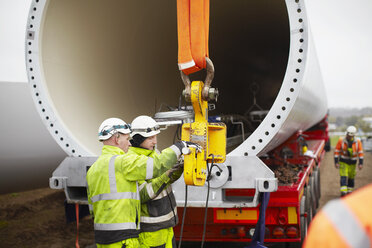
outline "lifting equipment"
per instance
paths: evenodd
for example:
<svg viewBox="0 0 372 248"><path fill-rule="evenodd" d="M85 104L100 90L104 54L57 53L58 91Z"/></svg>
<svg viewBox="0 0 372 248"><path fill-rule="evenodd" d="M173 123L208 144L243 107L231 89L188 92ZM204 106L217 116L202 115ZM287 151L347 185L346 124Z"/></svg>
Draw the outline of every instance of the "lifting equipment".
<svg viewBox="0 0 372 248"><path fill-rule="evenodd" d="M185 100L191 103L195 113L194 122L182 124L181 140L188 141L198 144L202 149L200 150L193 147L189 147L189 153L184 155L184 179L186 186L186 190L185 209L187 200L187 185L202 186L208 181L208 192L206 202L206 206L202 242L201 248L204 244L207 210L208 206L209 190L212 167L217 166L221 172L221 168L214 163L223 163L226 158L226 126L223 122L213 123L208 123L208 101L213 100L217 101L218 94L218 90L210 87L214 76L214 67L212 62L208 55L209 10L209 0L177 0L178 42L179 47L178 54L178 62L181 78L185 86L183 93ZM265 215L266 209L269 199L269 193L263 193L259 220L257 224L250 248L263 247L263 243L265 231ZM204 82L200 81L190 81L189 74L193 73L202 69L206 69L207 74ZM211 169L207 166L211 163ZM181 245L181 239L179 245Z"/></svg>
<svg viewBox="0 0 372 248"><path fill-rule="evenodd" d="M179 45L178 62L182 80L185 86L183 93L186 101L191 103L193 107L195 115L194 122L182 124L181 140L195 143L201 146L202 150L199 151L194 148L190 147L190 153L184 156L184 180L187 185L203 186L208 176L207 163L224 163L226 156L226 127L224 123L208 123L208 100L217 100L218 94L218 90L210 87L214 76L214 67L212 62L208 57L209 8L209 0L177 0L178 29L178 41ZM207 73L205 82L199 81L190 81L189 74L200 70L205 68Z"/></svg>

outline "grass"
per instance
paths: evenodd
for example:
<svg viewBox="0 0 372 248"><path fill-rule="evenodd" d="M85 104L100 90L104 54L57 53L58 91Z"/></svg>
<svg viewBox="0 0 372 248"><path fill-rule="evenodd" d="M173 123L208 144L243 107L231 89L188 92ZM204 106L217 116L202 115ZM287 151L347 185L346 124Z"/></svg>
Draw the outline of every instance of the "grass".
<svg viewBox="0 0 372 248"><path fill-rule="evenodd" d="M340 136L330 136L330 140L331 144L330 142L332 148L334 148L335 147Z"/></svg>

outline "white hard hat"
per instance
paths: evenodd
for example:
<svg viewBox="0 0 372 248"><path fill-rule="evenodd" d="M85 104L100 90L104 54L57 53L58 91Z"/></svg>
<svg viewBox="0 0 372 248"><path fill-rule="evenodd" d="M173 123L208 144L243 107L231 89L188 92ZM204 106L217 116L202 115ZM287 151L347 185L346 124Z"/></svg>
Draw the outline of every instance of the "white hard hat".
<svg viewBox="0 0 372 248"><path fill-rule="evenodd" d="M160 133L160 128L157 122L152 118L148 116L142 115L143 116L139 116L134 119L131 125L132 129L131 137L132 137L137 134L139 134L144 137L150 137Z"/></svg>
<svg viewBox="0 0 372 248"><path fill-rule="evenodd" d="M347 126L346 133L347 135L351 136L355 136L357 131L356 127L354 126L349 126L348 128Z"/></svg>
<svg viewBox="0 0 372 248"><path fill-rule="evenodd" d="M98 132L99 140L101 141L109 139L112 135L118 132L124 134L128 134L131 132L130 125L126 123L122 120L118 118L109 118L105 120L104 120L100 126Z"/></svg>

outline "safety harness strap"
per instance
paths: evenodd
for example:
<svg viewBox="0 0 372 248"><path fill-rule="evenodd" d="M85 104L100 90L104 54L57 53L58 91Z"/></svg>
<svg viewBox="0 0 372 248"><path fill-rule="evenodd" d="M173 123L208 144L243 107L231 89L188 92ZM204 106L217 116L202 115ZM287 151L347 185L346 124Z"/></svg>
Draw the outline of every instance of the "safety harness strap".
<svg viewBox="0 0 372 248"><path fill-rule="evenodd" d="M366 231L363 227L360 222L347 205L343 201L339 200L333 200L324 207L323 211L328 217L333 224L333 225L340 235L348 243L349 247L357 247L359 248L370 247L370 240Z"/></svg>
<svg viewBox="0 0 372 248"><path fill-rule="evenodd" d="M209 23L209 0L177 0L177 10L178 32L178 60L179 70L183 71L186 75L200 70L206 67L205 57L208 57L208 45Z"/></svg>

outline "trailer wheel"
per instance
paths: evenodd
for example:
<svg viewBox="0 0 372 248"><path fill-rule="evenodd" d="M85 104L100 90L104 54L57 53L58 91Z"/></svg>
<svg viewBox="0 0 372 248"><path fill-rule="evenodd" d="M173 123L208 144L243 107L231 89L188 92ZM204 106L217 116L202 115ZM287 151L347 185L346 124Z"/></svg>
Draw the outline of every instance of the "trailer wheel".
<svg viewBox="0 0 372 248"><path fill-rule="evenodd" d="M320 171L318 167L317 166L313 173L315 181L314 187L315 185L315 191L317 198L316 204L316 208L320 207L319 206L319 200L321 196L321 192L320 175Z"/></svg>
<svg viewBox="0 0 372 248"><path fill-rule="evenodd" d="M315 201L316 205L315 203L315 208L316 210L319 206L319 197L320 199L319 190L319 186L320 188L319 182L320 184L319 179L319 172L318 168L315 168L313 172L314 184L313 183L314 189Z"/></svg>
<svg viewBox="0 0 372 248"><path fill-rule="evenodd" d="M325 144L324 149L327 153L328 152L331 150L331 146L330 141L329 139Z"/></svg>
<svg viewBox="0 0 372 248"><path fill-rule="evenodd" d="M300 246L301 248L307 234L308 226L308 221L306 217L305 218L306 206L306 196L303 196L300 203L300 225L301 241Z"/></svg>
<svg viewBox="0 0 372 248"><path fill-rule="evenodd" d="M319 206L319 201L318 186L319 188L318 181L318 171L316 170L313 171L314 185L314 193L316 201L315 200L316 204L316 210Z"/></svg>
<svg viewBox="0 0 372 248"><path fill-rule="evenodd" d="M311 186L310 184L306 186L305 189L306 194L305 195L305 210L307 214L307 225L309 225L313 217L312 198L311 190Z"/></svg>
<svg viewBox="0 0 372 248"><path fill-rule="evenodd" d="M318 171L317 175L318 185L318 196L320 200L321 197L321 183L320 174L320 170L317 166L317 171Z"/></svg>
<svg viewBox="0 0 372 248"><path fill-rule="evenodd" d="M312 211L312 216L315 216L317 208L317 207L319 204L319 199L318 199L316 191L317 191L315 183L315 175L313 174L309 179L311 183L310 184L311 193L312 197L311 205Z"/></svg>

